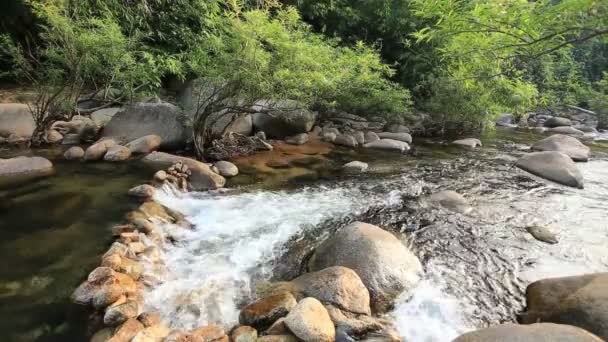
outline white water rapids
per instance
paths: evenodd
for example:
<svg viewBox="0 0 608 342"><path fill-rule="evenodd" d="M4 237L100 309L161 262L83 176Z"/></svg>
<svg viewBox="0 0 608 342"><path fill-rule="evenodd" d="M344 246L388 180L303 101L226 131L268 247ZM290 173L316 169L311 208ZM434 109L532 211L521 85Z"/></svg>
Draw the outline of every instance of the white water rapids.
<svg viewBox="0 0 608 342"><path fill-rule="evenodd" d="M196 228L190 230L164 225L163 229L178 242L165 244L163 256L168 272L162 284L148 291L145 296L147 309L159 311L165 320L174 328L188 329L211 324L230 326L238 322L238 308L254 295L256 285L271 277L270 262L280 255L282 245L302 231L313 228L326 220L355 215L366 210L371 204L389 206L399 199L399 192L390 192L371 197L355 188L318 188L286 192L261 191L218 195L199 193L173 193L169 191L157 193L156 199L161 203L186 215ZM604 247L608 242L607 232L598 228L598 219L608 223L608 211L605 206L608 196L608 161L597 161L580 166L587 180L586 190L567 189L551 184L540 189L549 192L541 204L535 194L518 198L501 198L502 203L492 203L496 209L501 205L524 213L516 218L522 226L532 214L539 224L552 223L549 217L561 225L560 244L552 246L543 244L530 239L525 233L518 232L517 239L524 239L530 246L527 256L537 258L537 263L519 274L528 282L544 277L580 274L584 272L605 270L608 255ZM409 342L445 342L475 328L466 318L473 309L465 299L448 294L437 269L431 261L426 267L428 276L415 290L411 298L398 298L394 312L388 313L402 337ZM562 189L561 193L551 193L557 188ZM466 283L452 285L466 288ZM489 231L488 235L491 239L493 232Z"/></svg>

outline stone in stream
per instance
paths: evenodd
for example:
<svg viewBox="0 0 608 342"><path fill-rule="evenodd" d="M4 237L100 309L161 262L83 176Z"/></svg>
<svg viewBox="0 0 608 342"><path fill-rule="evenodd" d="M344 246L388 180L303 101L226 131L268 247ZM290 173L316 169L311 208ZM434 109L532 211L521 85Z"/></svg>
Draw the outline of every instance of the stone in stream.
<svg viewBox="0 0 608 342"><path fill-rule="evenodd" d="M357 143L356 139L352 136L348 134L342 134L337 136L333 142L334 144L342 146L351 147L356 147Z"/></svg>
<svg viewBox="0 0 608 342"><path fill-rule="evenodd" d="M284 322L284 317L282 317L275 321L265 332L269 335L277 335L290 334L290 333L287 327Z"/></svg>
<svg viewBox="0 0 608 342"><path fill-rule="evenodd" d="M238 167L234 164L230 162L226 161L219 161L215 163L214 164L214 165L217 169L220 175L226 177L233 177L237 175L238 175L239 171Z"/></svg>
<svg viewBox="0 0 608 342"><path fill-rule="evenodd" d="M160 136L156 135L148 135L141 137L130 142L125 146L130 149L132 153L136 154L141 153L149 153L155 151L160 147L162 140Z"/></svg>
<svg viewBox="0 0 608 342"><path fill-rule="evenodd" d="M572 325L586 330L604 339L608 339L608 273L597 273L578 276L545 279L534 282L526 288L526 301L527 311L520 316L519 320L523 323L547 322Z"/></svg>
<svg viewBox="0 0 608 342"><path fill-rule="evenodd" d="M275 321L287 315L292 308L297 304L296 300L292 294L287 292L283 292L262 298L253 303L249 304L240 311L239 320L240 324L254 327L260 330L264 330L271 326Z"/></svg>
<svg viewBox="0 0 608 342"><path fill-rule="evenodd" d="M379 312L386 311L392 304L394 299L403 292L412 290L420 280L422 273L422 265L416 256L398 239L392 234L376 226L360 222L355 222L339 229L336 233L321 244L314 252L308 264L311 271L319 271L332 266L341 266L349 268L356 272L370 293L372 307Z"/></svg>
<svg viewBox="0 0 608 342"><path fill-rule="evenodd" d="M296 135L287 137L286 136L285 141L287 144L296 145L302 145L308 142L310 136L306 133L301 133Z"/></svg>
<svg viewBox="0 0 608 342"><path fill-rule="evenodd" d="M466 199L461 195L454 191L449 190L445 190L433 194L429 197L429 201L434 204L441 206L447 209L452 211L461 213L466 214L472 211L472 208Z"/></svg>
<svg viewBox="0 0 608 342"><path fill-rule="evenodd" d="M369 131L365 133L365 144L370 143L375 141L380 140L379 136L374 132Z"/></svg>
<svg viewBox="0 0 608 342"><path fill-rule="evenodd" d="M361 314L370 315L371 313L369 292L356 272L351 269L340 266L332 266L316 272L306 273L295 279L290 282L297 293L298 298L307 297L313 297L324 303L330 303L342 310L354 313Z"/></svg>
<svg viewBox="0 0 608 342"><path fill-rule="evenodd" d="M309 297L301 300L290 312L285 319L285 324L294 335L305 342L330 342L335 340L335 327L326 309L317 299Z"/></svg>
<svg viewBox="0 0 608 342"><path fill-rule="evenodd" d="M163 324L158 324L153 326L147 327L140 331L135 336L130 342L159 342L164 340L171 332L169 328Z"/></svg>
<svg viewBox="0 0 608 342"><path fill-rule="evenodd" d="M555 127L548 130L549 133L558 134L578 135L582 136L585 133L581 131L570 126L561 126L559 127Z"/></svg>
<svg viewBox="0 0 608 342"><path fill-rule="evenodd" d="M0 105L0 137L13 137L14 140L29 140L31 137L35 129L35 123L31 113L30 112L28 105L16 103L4 103Z"/></svg>
<svg viewBox="0 0 608 342"><path fill-rule="evenodd" d="M36 156L30 157L21 156L7 159L0 159L0 177L6 177L24 175L40 175L53 173L53 164L46 158Z"/></svg>
<svg viewBox="0 0 608 342"><path fill-rule="evenodd" d="M585 145L575 138L570 136L560 134L556 134L542 140L532 145L531 149L537 151L556 151L561 152L567 155L575 161L588 161L590 153L590 148Z"/></svg>
<svg viewBox="0 0 608 342"><path fill-rule="evenodd" d="M544 126L550 128L566 126L572 126L572 122L570 119L562 117L551 117L544 122Z"/></svg>
<svg viewBox="0 0 608 342"><path fill-rule="evenodd" d="M224 177L212 171L208 165L199 161L189 158L161 152L152 152L142 159L143 162L156 168L161 169L165 169L178 162L185 164L191 172L189 179L190 185L194 191L211 190L221 188L224 186L226 181Z"/></svg>
<svg viewBox="0 0 608 342"><path fill-rule="evenodd" d="M50 144L60 143L63 138L63 135L56 130L52 129L48 129L45 136L45 141Z"/></svg>
<svg viewBox="0 0 608 342"><path fill-rule="evenodd" d="M129 341L142 330L144 329L144 325L135 318L130 318L121 325L117 327L110 341L111 342L121 342L125 341L125 342Z"/></svg>
<svg viewBox="0 0 608 342"><path fill-rule="evenodd" d="M132 188L128 191L128 195L133 197L142 198L146 199L151 198L154 196L156 189L152 186L147 184L143 184L143 185L136 186Z"/></svg>
<svg viewBox="0 0 608 342"><path fill-rule="evenodd" d="M259 337L257 341L260 342L297 342L299 341L295 336L288 334L284 334L278 335L272 334L274 335L268 335Z"/></svg>
<svg viewBox="0 0 608 342"><path fill-rule="evenodd" d="M90 342L106 342L110 341L113 336L113 329L109 328L105 328L98 331L91 337Z"/></svg>
<svg viewBox="0 0 608 342"><path fill-rule="evenodd" d="M231 341L234 342L256 342L258 337L257 330L249 326L240 326L232 331L231 336Z"/></svg>
<svg viewBox="0 0 608 342"><path fill-rule="evenodd" d="M342 166L342 170L346 173L352 174L365 172L368 168L368 164L363 162L357 161L352 161Z"/></svg>
<svg viewBox="0 0 608 342"><path fill-rule="evenodd" d="M108 267L99 267L90 273L86 281L81 284L74 292L71 298L75 303L83 305L91 305L96 308L102 309L115 302L124 295L134 294L137 290L136 283L128 276L114 271Z"/></svg>
<svg viewBox="0 0 608 342"><path fill-rule="evenodd" d="M410 133L410 129L406 126L399 124L390 124L386 126L386 131L392 133Z"/></svg>
<svg viewBox="0 0 608 342"><path fill-rule="evenodd" d="M159 313L157 312L145 312L141 314L140 314L137 319L142 323L144 327L147 327L159 324L161 323L161 317Z"/></svg>
<svg viewBox="0 0 608 342"><path fill-rule="evenodd" d="M465 138L467 139L462 139L453 141L451 145L456 145L468 148L474 148L481 147L482 145L481 141L479 139L473 138Z"/></svg>
<svg viewBox="0 0 608 342"><path fill-rule="evenodd" d="M322 140L326 142L332 142L332 143L336 140L337 136L335 133L331 132L322 132L321 137Z"/></svg>
<svg viewBox="0 0 608 342"><path fill-rule="evenodd" d="M202 327L192 330L191 333L202 338L204 342L228 342L229 338L222 327L214 325L210 325L208 326Z"/></svg>
<svg viewBox="0 0 608 342"><path fill-rule="evenodd" d="M522 157L516 162L516 166L537 176L565 185L583 189L583 177L576 165L570 157L560 152L550 151L545 152L536 152L527 154Z"/></svg>
<svg viewBox="0 0 608 342"><path fill-rule="evenodd" d="M116 142L112 139L105 139L94 144L88 147L85 152L84 160L89 161L94 161L101 160L104 156L108 150L110 148L116 145Z"/></svg>
<svg viewBox="0 0 608 342"><path fill-rule="evenodd" d="M365 144L365 136L363 132L359 131L358 131L354 133L353 136L357 142L358 145L361 146Z"/></svg>
<svg viewBox="0 0 608 342"><path fill-rule="evenodd" d="M412 138L410 134L408 133L399 133L383 132L378 134L377 134L379 138L384 139L389 139L406 142L406 143L411 144L412 142Z"/></svg>
<svg viewBox="0 0 608 342"><path fill-rule="evenodd" d="M84 157L85 152L81 147L77 146L73 146L69 148L69 149L65 151L64 155L64 159L69 160L78 160Z"/></svg>
<svg viewBox="0 0 608 342"><path fill-rule="evenodd" d="M105 154L103 159L106 161L110 161L115 162L128 160L131 155L131 153L130 149L124 146L119 145L115 145L109 148L108 148L106 153Z"/></svg>
<svg viewBox="0 0 608 342"><path fill-rule="evenodd" d="M582 329L567 325L544 323L540 323L528 325L518 325L509 323L467 333L455 339L453 342L558 342L599 342L603 340Z"/></svg>
<svg viewBox="0 0 608 342"><path fill-rule="evenodd" d="M365 148L392 151L405 152L410 150L409 146L406 142L390 139L383 139L379 140L373 141L364 145Z"/></svg>
<svg viewBox="0 0 608 342"><path fill-rule="evenodd" d="M527 227L526 228L527 232L531 234L536 240L550 244L557 244L558 240L556 234L552 232L548 229L546 227L536 226L529 226Z"/></svg>

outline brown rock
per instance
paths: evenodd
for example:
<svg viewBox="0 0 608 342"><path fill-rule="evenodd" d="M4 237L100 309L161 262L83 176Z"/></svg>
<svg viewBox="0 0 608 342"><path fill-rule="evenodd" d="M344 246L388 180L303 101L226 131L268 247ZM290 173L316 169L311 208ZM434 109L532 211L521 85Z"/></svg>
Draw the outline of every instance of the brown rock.
<svg viewBox="0 0 608 342"><path fill-rule="evenodd" d="M53 165L49 160L41 157L26 157L22 156L8 159L0 159L0 177L5 176L10 176L34 174L39 175L52 173Z"/></svg>
<svg viewBox="0 0 608 342"><path fill-rule="evenodd" d="M141 137L130 142L125 146L130 149L132 153L149 153L155 151L160 147L161 143L161 137L157 135L148 135Z"/></svg>
<svg viewBox="0 0 608 342"><path fill-rule="evenodd" d="M157 312L144 312L138 316L138 320L142 323L144 327L148 327L160 324L161 322L161 317L159 313Z"/></svg>
<svg viewBox="0 0 608 342"><path fill-rule="evenodd" d="M130 319L136 318L141 312L141 308L140 304L136 301L132 300L125 301L125 303L108 307L105 312L104 319L104 324L111 326L115 326L123 323Z"/></svg>
<svg viewBox="0 0 608 342"><path fill-rule="evenodd" d="M325 268L321 271L304 274L292 281L299 293L306 297L313 297L325 303L330 303L340 308L351 312L370 315L371 313L369 292L356 272L348 268L339 266Z"/></svg>
<svg viewBox="0 0 608 342"><path fill-rule="evenodd" d="M335 341L335 328L327 311L319 301L313 298L305 298L296 305L290 312L285 319L285 323L289 329L295 336L304 341Z"/></svg>
<svg viewBox="0 0 608 342"><path fill-rule="evenodd" d="M570 326L564 325L545 323L527 325L505 324L475 331L462 335L452 342L491 342L495 341L506 342L599 342L602 340L582 329Z"/></svg>
<svg viewBox="0 0 608 342"><path fill-rule="evenodd" d="M162 341L165 342L204 342L203 338L197 335L192 334L179 331L173 331Z"/></svg>
<svg viewBox="0 0 608 342"><path fill-rule="evenodd" d="M107 342L111 340L113 333L112 329L110 328L105 328L96 332L92 337L90 341L91 342Z"/></svg>
<svg viewBox="0 0 608 342"><path fill-rule="evenodd" d="M49 129L46 133L46 135L45 139L47 143L54 144L59 142L63 139L63 135L57 131L53 129Z"/></svg>
<svg viewBox="0 0 608 342"><path fill-rule="evenodd" d="M294 297L291 293L284 292L263 298L253 303L248 305L241 310L239 317L240 324L245 325L249 325L261 330L268 328L273 322L282 317L286 316L289 312L297 303Z"/></svg>
<svg viewBox="0 0 608 342"><path fill-rule="evenodd" d="M232 331L231 336L231 340L234 342L256 342L257 340L258 335L256 329L253 328L249 326L240 326Z"/></svg>
<svg viewBox="0 0 608 342"><path fill-rule="evenodd" d="M133 319L129 319L117 328L109 342L129 342L139 332L145 328L137 319Z"/></svg>
<svg viewBox="0 0 608 342"><path fill-rule="evenodd" d="M270 335L259 337L257 341L260 342L295 342L299 341L295 336L286 334L284 335Z"/></svg>
<svg viewBox="0 0 608 342"><path fill-rule="evenodd" d="M64 154L64 159L69 160L78 160L84 157L85 152L81 147L77 146L71 146Z"/></svg>
<svg viewBox="0 0 608 342"><path fill-rule="evenodd" d="M117 144L114 140L109 139L107 140L103 140L92 145L87 148L84 156L84 160L88 161L92 161L101 160L104 156L109 148Z"/></svg>
<svg viewBox="0 0 608 342"><path fill-rule="evenodd" d="M130 342L161 342L170 334L171 330L163 324L159 324L153 326L147 327L138 333Z"/></svg>
<svg viewBox="0 0 608 342"><path fill-rule="evenodd" d="M218 326L213 325L209 325L204 327L198 328L192 331L191 333L198 336L202 337L204 342L216 342L221 341L223 342L228 340L228 336L225 333L224 329Z"/></svg>
<svg viewBox="0 0 608 342"><path fill-rule="evenodd" d="M156 190L153 186L147 184L143 184L143 185L136 186L132 188L128 191L128 195L134 197L145 199L153 197Z"/></svg>
<svg viewBox="0 0 608 342"><path fill-rule="evenodd" d="M104 156L104 160L109 161L115 162L120 161L124 161L130 158L131 154L131 153L130 149L124 146L116 145L107 149L107 151L105 155Z"/></svg>
<svg viewBox="0 0 608 342"><path fill-rule="evenodd" d="M285 326L284 318L280 318L272 324L267 330L266 333L269 335L279 335L290 334L290 332L286 325Z"/></svg>
<svg viewBox="0 0 608 342"><path fill-rule="evenodd" d="M142 159L145 163L161 169L167 168L176 163L181 162L188 166L189 171L191 171L190 182L192 189L196 191L205 190L211 190L221 188L225 185L225 178L213 172L208 165L193 159L160 152L153 152Z"/></svg>

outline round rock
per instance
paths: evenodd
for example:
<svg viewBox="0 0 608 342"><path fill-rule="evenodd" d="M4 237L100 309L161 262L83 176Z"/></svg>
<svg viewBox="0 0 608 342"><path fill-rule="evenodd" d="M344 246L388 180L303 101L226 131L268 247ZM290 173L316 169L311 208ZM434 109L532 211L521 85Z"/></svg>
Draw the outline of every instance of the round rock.
<svg viewBox="0 0 608 342"><path fill-rule="evenodd" d="M335 327L325 307L317 299L309 297L302 300L292 309L285 319L285 324L294 335L300 339L307 342L329 342L335 340Z"/></svg>
<svg viewBox="0 0 608 342"><path fill-rule="evenodd" d="M353 174L356 173L360 173L365 172L368 168L368 164L363 162L357 161L353 161L346 164L344 164L342 168L345 173Z"/></svg>
<svg viewBox="0 0 608 342"><path fill-rule="evenodd" d="M66 150L64 154L64 159L69 160L78 160L84 157L85 153L85 152L81 147L77 146L73 146Z"/></svg>
<svg viewBox="0 0 608 342"><path fill-rule="evenodd" d="M230 162L226 161L219 161L215 163L214 164L214 165L217 169L220 175L226 177L232 177L237 176L239 172L238 167L234 164Z"/></svg>
<svg viewBox="0 0 608 342"><path fill-rule="evenodd" d="M575 138L570 136L560 134L556 134L542 140L534 144L530 149L537 151L557 151L567 155L575 161L588 161L590 153L590 148L585 145Z"/></svg>
<svg viewBox="0 0 608 342"><path fill-rule="evenodd" d="M549 151L545 152L536 152L527 154L522 157L516 162L516 166L535 175L555 182L561 184L573 187L583 188L583 176L571 158L560 152Z"/></svg>

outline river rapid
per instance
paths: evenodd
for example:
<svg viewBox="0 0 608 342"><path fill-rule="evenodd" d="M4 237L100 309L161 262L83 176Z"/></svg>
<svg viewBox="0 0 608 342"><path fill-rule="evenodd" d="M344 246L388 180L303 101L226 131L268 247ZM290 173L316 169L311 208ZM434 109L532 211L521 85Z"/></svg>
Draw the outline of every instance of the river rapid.
<svg viewBox="0 0 608 342"><path fill-rule="evenodd" d="M599 156L578 165L585 177L585 189L568 188L539 179L512 166L513 160L525 150L525 144L543 137L514 131L498 131L495 135L484 138L484 149L469 151L430 141L415 142L416 156L336 150L323 156L324 165L307 166L312 172L291 177L287 168L269 178L242 167L243 175L231 180L227 191L212 193L182 193L166 188L157 193L157 201L184 214L195 225L192 231L166 224L161 227L173 241L164 245L162 256L167 266L162 285L146 290L146 309L159 311L173 328L192 328L212 323L230 326L238 321L239 307L255 298L256 292L272 281L293 279L304 271L306 260L314 248L337 229L350 222L362 221L378 225L396 234L421 259L426 276L414 290L399 297L386 317L392 321L400 335L408 342L448 342L461 333L492 324L513 321L524 307L523 291L528 283L542 278L608 270L608 159ZM77 172L70 166L60 165L56 174L51 178L4 190L5 198L13 198L22 192L39 198L10 217L0 225L9 237L2 250L6 259L17 240L22 245L13 256L16 263L33 259L26 251L30 244L62 227L82 227L66 237L42 262L22 262L21 273L6 267L0 274L2 310L7 318L18 313L24 318L7 319L5 328L14 341L43 341L80 340L81 335L66 327L77 324L73 318L47 311L55 309L64 313L68 294L88 272L110 239L109 228L131 207L117 202L126 200L123 194L136 179L127 171L134 166L126 165L112 172L112 182L99 172ZM81 193L99 198L92 202L82 200L72 217L85 217L74 223L65 216L52 226L22 217L37 205L45 207L48 190L24 191L35 184L63 185L89 179L82 189L106 181L110 186L93 187ZM474 209L466 215L426 206L424 197L439 190L454 190L464 195ZM524 228L532 224L549 225L559 236L559 244L548 245L534 239ZM349 160L361 160L370 163L369 173L353 176L340 175L336 167ZM28 278L44 276L61 287L44 285L34 293L26 293ZM30 233L10 234L9 230L19 222ZM33 337L26 334L38 325L47 329ZM87 237L100 247L95 249L81 241ZM608 152L608 145L593 146L594 151ZM45 304L25 305L26 301ZM138 176L147 173L136 168ZM94 164L86 170L97 170Z"/></svg>

